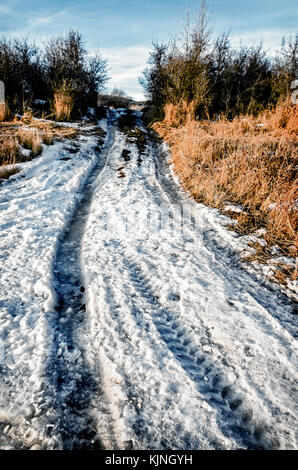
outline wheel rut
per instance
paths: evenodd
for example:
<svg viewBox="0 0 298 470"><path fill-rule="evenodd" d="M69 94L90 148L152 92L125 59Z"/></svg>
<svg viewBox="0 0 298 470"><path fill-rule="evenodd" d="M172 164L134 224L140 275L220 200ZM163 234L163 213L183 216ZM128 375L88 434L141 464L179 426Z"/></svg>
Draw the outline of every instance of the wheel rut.
<svg viewBox="0 0 298 470"><path fill-rule="evenodd" d="M105 148L100 152L95 165L87 178L83 191L83 196L61 241L58 249L54 267L57 301L56 310L51 322L54 335L53 350L48 370L55 395L55 406L58 417L48 427L48 433L59 437L59 448L66 449L82 449L87 450L104 448L104 445L98 434L98 423L92 415L91 398L100 401L103 392L99 389L98 382L85 356L84 345L80 344L86 328L85 288L81 268L81 243L84 233L94 192L96 188L96 180L103 169L113 140L113 130L107 140Z"/></svg>
<svg viewBox="0 0 298 470"><path fill-rule="evenodd" d="M235 439L240 448L251 449L271 449L276 447L273 441L267 434L268 430L266 424L261 425L256 423L252 412L247 410L245 403L245 398L235 385L227 385L226 374L230 368L223 357L222 364L218 360L214 361L211 354L204 352L202 347L193 336L192 332L172 309L160 303L151 281L134 256L125 256L125 249L121 255L124 265L128 272L133 289L137 291L144 302L148 304L148 308L151 312L154 324L166 346L195 385L204 400L208 402L218 414L218 424L226 437Z"/></svg>

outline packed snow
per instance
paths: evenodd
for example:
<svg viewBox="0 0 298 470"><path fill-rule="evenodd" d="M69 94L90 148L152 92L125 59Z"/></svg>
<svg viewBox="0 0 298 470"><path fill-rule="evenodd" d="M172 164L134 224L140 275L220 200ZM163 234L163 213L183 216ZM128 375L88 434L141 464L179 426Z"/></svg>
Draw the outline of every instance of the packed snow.
<svg viewBox="0 0 298 470"><path fill-rule="evenodd" d="M37 445L52 445L48 430L53 412L52 399L53 391L49 390L49 382L47 368L53 345L53 334L49 320L53 314L56 302L55 289L53 283L53 264L60 239L64 232L82 195L82 189L87 176L95 164L98 157L94 149L99 141L97 137L83 134L78 137L76 144L80 147L77 153L69 153L69 142L57 142L51 146L44 146L43 155L29 162L18 165L21 171L0 186L0 220L1 228L0 237L1 251L0 328L1 347L0 352L0 448L22 448Z"/></svg>
<svg viewBox="0 0 298 470"><path fill-rule="evenodd" d="M78 139L79 152L69 155L63 141L45 149L41 157L23 165L22 171L0 187L1 258L0 363L0 448L58 448L159 449L297 449L297 331L292 302L278 288L261 279L256 273L242 268L237 255L238 236L223 226L224 217L217 211L192 201L182 190L168 163L169 155L167 148L154 143L148 133L145 153L140 155L137 145L125 136L112 120L99 122L107 133L105 146L99 155L95 150L97 136L83 133Z"/></svg>

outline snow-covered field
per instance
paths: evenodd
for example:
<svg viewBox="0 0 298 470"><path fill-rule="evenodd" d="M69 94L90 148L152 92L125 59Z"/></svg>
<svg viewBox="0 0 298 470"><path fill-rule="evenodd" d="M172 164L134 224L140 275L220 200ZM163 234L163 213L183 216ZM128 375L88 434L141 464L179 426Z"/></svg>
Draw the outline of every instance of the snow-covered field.
<svg viewBox="0 0 298 470"><path fill-rule="evenodd" d="M107 132L105 147L99 156L94 150L97 137L83 134L79 139L79 153L69 155L60 142L44 150L43 156L26 164L24 171L0 187L1 261L0 348L0 448L69 448L92 447L148 449L297 449L297 332L292 302L279 290L241 268L235 255L236 235L226 230L217 211L191 201L180 188L168 165L166 149L149 141L144 155L112 124L101 123Z"/></svg>

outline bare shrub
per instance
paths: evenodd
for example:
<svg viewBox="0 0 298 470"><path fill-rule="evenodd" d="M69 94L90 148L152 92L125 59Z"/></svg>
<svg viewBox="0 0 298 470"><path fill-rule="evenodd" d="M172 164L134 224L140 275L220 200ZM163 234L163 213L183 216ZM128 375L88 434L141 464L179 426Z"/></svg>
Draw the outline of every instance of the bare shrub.
<svg viewBox="0 0 298 470"><path fill-rule="evenodd" d="M6 119L25 112L30 108L35 110L39 115L43 112L49 113L49 103L56 103L57 114L68 116L70 107L73 114L72 118L81 118L89 107L96 107L97 103L98 93L108 79L107 72L107 61L102 58L100 53L88 54L81 33L70 31L65 35L48 40L43 51L27 40L10 40L4 37L0 38L0 80L4 82L7 101L12 116L6 115ZM71 85L72 99L75 105L71 106L69 95L63 88L65 82Z"/></svg>
<svg viewBox="0 0 298 470"><path fill-rule="evenodd" d="M91 56L86 50L84 41L81 34L75 31L70 30L66 35L57 37L48 41L45 48L44 63L48 86L53 96L52 104L55 116L57 120L68 120L81 117L86 112L88 107L96 107L97 103L99 89L102 87L108 78L107 73L107 63L98 52Z"/></svg>
<svg viewBox="0 0 298 470"><path fill-rule="evenodd" d="M298 37L286 39L274 58L270 57L261 44L251 47L243 45L239 48L233 48L230 39L230 33L224 33L216 38L212 38L208 10L206 2L202 0L198 15L193 17L187 12L182 31L167 43L161 44L155 42L146 68L140 81L146 93L148 100L144 115L147 123L152 123L163 119L164 106L171 103L181 112L183 118L183 103L192 104L196 119L214 119L221 115L231 119L239 115L250 114L256 116L268 108L277 105L280 100L289 97L291 84L297 77L297 61ZM283 116L280 116L280 125L283 125Z"/></svg>

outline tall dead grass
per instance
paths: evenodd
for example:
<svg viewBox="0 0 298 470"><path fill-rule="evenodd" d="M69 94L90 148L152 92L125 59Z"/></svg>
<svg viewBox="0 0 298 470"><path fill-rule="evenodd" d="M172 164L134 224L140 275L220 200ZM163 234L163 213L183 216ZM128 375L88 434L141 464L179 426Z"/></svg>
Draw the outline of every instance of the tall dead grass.
<svg viewBox="0 0 298 470"><path fill-rule="evenodd" d="M21 146L25 149L30 150L30 157L33 158L41 154L42 152L42 139L40 133L36 130L28 130L20 129L17 134L17 137Z"/></svg>
<svg viewBox="0 0 298 470"><path fill-rule="evenodd" d="M78 132L77 127L61 126L57 123L41 120L35 120L30 113L24 116L20 119L15 118L13 121L0 122L0 180L8 178L20 170L14 164L26 161L38 156L42 153L42 143L49 145L53 144L54 140L75 139ZM31 150L25 155L21 148Z"/></svg>
<svg viewBox="0 0 298 470"><path fill-rule="evenodd" d="M243 205L245 211L235 216L238 220L237 229L242 233L248 233L264 227L267 233L264 237L270 246L277 244L286 255L297 256L297 225L298 191L297 169L298 157L298 110L296 106L286 102L280 104L275 110L267 111L256 118L249 116L238 117L231 122L221 118L217 122L203 121L198 122L194 119L192 107L188 108L183 104L179 108L170 104L165 107L165 118L163 122L155 123L153 127L170 145L174 167L185 189L198 201L223 210L227 201Z"/></svg>
<svg viewBox="0 0 298 470"><path fill-rule="evenodd" d="M3 121L4 121L6 114L6 108L5 103L0 103L0 122Z"/></svg>
<svg viewBox="0 0 298 470"><path fill-rule="evenodd" d="M9 136L4 140L0 139L0 184L2 179L6 179L15 174L19 171L14 165L20 159L21 155L20 148L17 139L13 136Z"/></svg>
<svg viewBox="0 0 298 470"><path fill-rule="evenodd" d="M71 117L74 106L74 100L71 85L65 80L57 90L54 94L53 99L53 108L56 120L61 121L69 121Z"/></svg>
<svg viewBox="0 0 298 470"><path fill-rule="evenodd" d="M12 136L7 137L4 141L0 140L0 165L14 165L19 158L21 154L17 139Z"/></svg>

